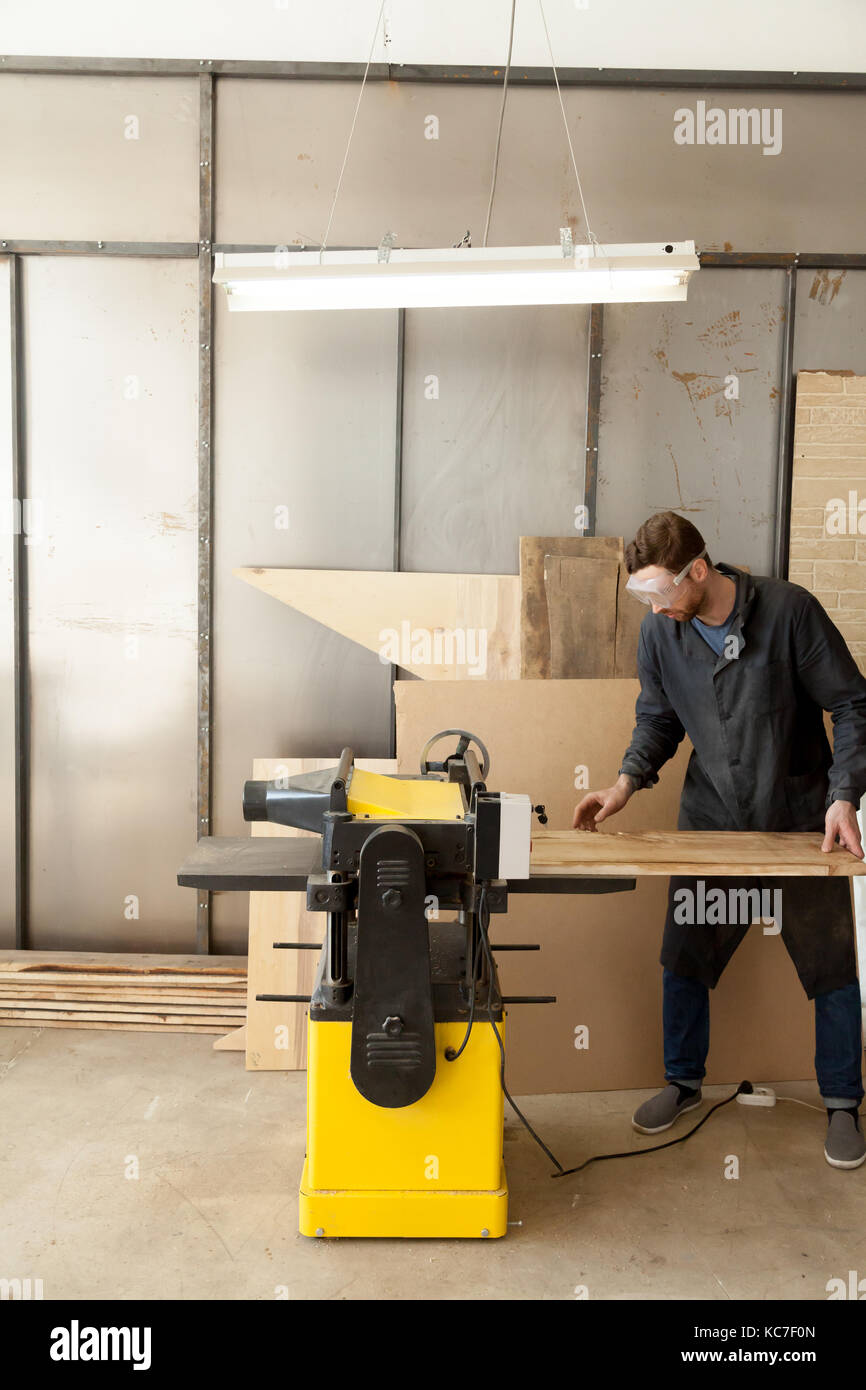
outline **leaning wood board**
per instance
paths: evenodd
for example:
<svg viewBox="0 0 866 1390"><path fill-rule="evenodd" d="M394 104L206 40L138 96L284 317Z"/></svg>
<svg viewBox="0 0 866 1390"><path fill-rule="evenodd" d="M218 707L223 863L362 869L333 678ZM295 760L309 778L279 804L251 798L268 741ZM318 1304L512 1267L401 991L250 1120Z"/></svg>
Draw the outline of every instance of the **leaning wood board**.
<svg viewBox="0 0 866 1390"><path fill-rule="evenodd" d="M321 945L327 914L307 912L302 892L251 892L249 900L248 990L245 1044L247 1070L303 1070L306 1065L307 1008L306 1004L257 1001L258 994L310 994L319 957L317 951L274 949L273 941L309 941ZM339 755L328 758L255 759L253 767L253 780L268 780L337 766ZM321 838L306 831L265 822L252 822L252 836ZM397 770L394 760L357 758L356 764L360 769L385 773Z"/></svg>
<svg viewBox="0 0 866 1390"><path fill-rule="evenodd" d="M689 832L681 831L633 833L533 830L530 876L623 877L686 875L727 876L840 876L851 877L866 874L866 864L838 845L830 854L821 851L821 833L713 832Z"/></svg>
<svg viewBox="0 0 866 1390"><path fill-rule="evenodd" d="M551 636L544 570L546 557L561 556L581 557L619 562L623 554L623 538L611 537L521 537L519 547L520 591L520 676L524 679L546 679L551 677Z"/></svg>
<svg viewBox="0 0 866 1390"><path fill-rule="evenodd" d="M480 678L495 679L516 677L519 673L520 586L518 576L390 571L310 570L254 567L234 570L233 575L382 657L384 631L391 633L397 648L393 663L425 679ZM483 631L487 650L482 663L459 639Z"/></svg>
<svg viewBox="0 0 866 1390"><path fill-rule="evenodd" d="M544 556L544 585L547 602L550 637L550 678L609 678L615 675L615 642L618 574L619 566L614 559L577 558L553 554Z"/></svg>

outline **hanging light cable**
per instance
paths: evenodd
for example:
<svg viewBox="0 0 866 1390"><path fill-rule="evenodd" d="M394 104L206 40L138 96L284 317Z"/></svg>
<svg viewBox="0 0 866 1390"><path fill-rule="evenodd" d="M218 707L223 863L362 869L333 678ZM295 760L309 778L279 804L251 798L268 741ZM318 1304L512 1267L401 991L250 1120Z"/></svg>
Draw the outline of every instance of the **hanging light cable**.
<svg viewBox="0 0 866 1390"><path fill-rule="evenodd" d="M332 202L325 232L319 251L320 261L325 252L334 214L341 189L343 178L347 164L355 129L376 42L383 15L385 0L381 0L367 61L352 120L343 160Z"/></svg>
<svg viewBox="0 0 866 1390"><path fill-rule="evenodd" d="M503 87L494 157L491 185L482 244L486 249L488 243L488 235L497 180L502 134L512 54L516 5L516 0L512 0L508 48L504 77Z"/></svg>
<svg viewBox="0 0 866 1390"><path fill-rule="evenodd" d="M591 229L572 141L559 82L557 67L555 62L545 13L543 0L539 0L539 8L541 15L563 123L578 191L589 242L593 244L597 244Z"/></svg>

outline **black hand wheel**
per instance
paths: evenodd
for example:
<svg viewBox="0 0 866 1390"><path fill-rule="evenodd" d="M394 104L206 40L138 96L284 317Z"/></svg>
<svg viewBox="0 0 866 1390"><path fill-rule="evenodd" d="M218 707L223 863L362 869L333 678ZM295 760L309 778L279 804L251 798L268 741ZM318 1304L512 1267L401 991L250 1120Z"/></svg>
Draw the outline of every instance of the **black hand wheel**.
<svg viewBox="0 0 866 1390"><path fill-rule="evenodd" d="M429 739L422 750L420 761L420 772L425 775L431 772L446 772L450 761L454 759L461 759L469 746L474 743L482 756L481 771L482 779L486 779L490 766L490 757L487 749L481 739L465 730L457 729L449 729L441 731ZM441 762L427 761L427 753L439 740L450 736L457 736L459 740L456 750Z"/></svg>

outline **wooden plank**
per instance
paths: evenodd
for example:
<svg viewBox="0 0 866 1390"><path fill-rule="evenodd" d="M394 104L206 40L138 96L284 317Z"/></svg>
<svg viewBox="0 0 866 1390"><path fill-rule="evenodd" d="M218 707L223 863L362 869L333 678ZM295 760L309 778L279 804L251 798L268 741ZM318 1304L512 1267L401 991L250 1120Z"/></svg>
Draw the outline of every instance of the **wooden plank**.
<svg viewBox="0 0 866 1390"><path fill-rule="evenodd" d="M0 986L0 999L90 999L94 1002L104 1001L108 1004L142 1004L203 1005L207 1008L246 1009L246 991L241 994L188 994L181 990L97 990L91 986L79 986L73 990L65 990L45 984L36 984L30 988L23 986Z"/></svg>
<svg viewBox="0 0 866 1390"><path fill-rule="evenodd" d="M0 971L72 971L92 974L129 975L133 977L156 975L170 977L178 975L225 977L245 977L247 967L246 957L237 956L202 956L84 952L45 952L10 950L0 950Z"/></svg>
<svg viewBox="0 0 866 1390"><path fill-rule="evenodd" d="M204 1019L194 1015L150 1013L114 1013L102 1010L80 1013L63 1009L49 1009L41 1010L36 1008L13 1010L0 1007L0 1019L15 1019L23 1021L58 1020L71 1020L82 1024L94 1022L167 1024L207 1026L219 1030L234 1027L236 1020L230 1017L219 1017Z"/></svg>
<svg viewBox="0 0 866 1390"><path fill-rule="evenodd" d="M0 975L0 995L7 993L26 993L30 995L42 994L48 997L55 995L65 997L144 998L163 999L167 1002L187 1001L220 1002L244 1001L246 997L246 983L241 987L224 990L188 989L181 985L157 988L144 984L140 987L124 984L113 988L99 984L82 982L69 978L34 979L25 973L7 976Z"/></svg>
<svg viewBox="0 0 866 1390"><path fill-rule="evenodd" d="M36 952L3 950L0 954L0 1026L63 1026L141 1031L198 1032L225 1034L227 1030L235 1031L246 1015L246 957L200 957L181 955L81 952Z"/></svg>
<svg viewBox="0 0 866 1390"><path fill-rule="evenodd" d="M226 1031L223 1025L180 1025L176 1023L155 1024L151 1023L81 1022L69 1020L41 1019L37 1021L0 1017L0 1027L16 1027L36 1029L53 1028L137 1032L149 1032L187 1034L203 1034L207 1035L222 1034Z"/></svg>
<svg viewBox="0 0 866 1390"><path fill-rule="evenodd" d="M60 1009L65 1013L116 1013L122 1015L137 1013L157 1013L164 1018L178 1013L184 1017L195 1015L205 1024L211 1019L228 1019L236 1023L246 1018L246 1004L238 1004L230 1009L188 1004L129 1004L129 1001L115 1002L104 999L12 999L5 997L0 999L0 1009L44 1009L47 1013L56 1012Z"/></svg>
<svg viewBox="0 0 866 1390"><path fill-rule="evenodd" d="M621 560L623 553L623 538L590 536L572 537L520 537L520 652L519 675L525 679L550 679L550 631L544 581L544 556L551 555Z"/></svg>
<svg viewBox="0 0 866 1390"><path fill-rule="evenodd" d="M866 864L838 845L829 855L821 852L822 834L812 833L645 831L641 833L539 830L533 830L530 877L557 876L620 876L624 877L680 875L765 876L857 876L866 874Z"/></svg>
<svg viewBox="0 0 866 1390"><path fill-rule="evenodd" d="M170 996L184 993L205 998L227 998L237 995L245 998L247 978L209 983L196 981L188 982L182 976L160 981L159 977L111 977L96 975L50 972L0 972L0 989L29 989L44 988L64 990L89 990L111 994L127 992L136 994L146 991Z"/></svg>
<svg viewBox="0 0 866 1390"><path fill-rule="evenodd" d="M550 638L550 678L611 678L615 672L615 647L619 566L616 560L558 555L544 556L544 581Z"/></svg>
<svg viewBox="0 0 866 1390"><path fill-rule="evenodd" d="M383 632L393 633L397 651L384 658L427 680L480 678L501 680L519 675L520 583L516 575L501 575L254 568L234 569L235 576L381 656L383 652ZM473 634L484 634L484 661L481 667Z"/></svg>
<svg viewBox="0 0 866 1390"><path fill-rule="evenodd" d="M307 912L303 893L251 892L249 925L246 1066L248 1070L298 1070L306 1067L306 1005L256 1002L256 994L310 994L319 957L316 951L273 950L273 941L310 941L321 945L327 915ZM338 755L328 758L258 759L254 761L253 778L258 781L336 766ZM264 822L252 822L252 835L270 838L303 838L320 842L321 837L310 832ZM397 771L393 759L358 759L355 764L360 768L383 773Z"/></svg>
<svg viewBox="0 0 866 1390"><path fill-rule="evenodd" d="M231 1019L235 1027L246 1020L246 1004L241 1004L232 1009L204 1008L195 1004L131 1004L127 1001L113 1002L101 999L11 999L5 996L0 999L0 1009L45 1009L49 1012L61 1009L67 1013L155 1013L166 1016L178 1013L186 1017L195 1014L205 1024L211 1019Z"/></svg>

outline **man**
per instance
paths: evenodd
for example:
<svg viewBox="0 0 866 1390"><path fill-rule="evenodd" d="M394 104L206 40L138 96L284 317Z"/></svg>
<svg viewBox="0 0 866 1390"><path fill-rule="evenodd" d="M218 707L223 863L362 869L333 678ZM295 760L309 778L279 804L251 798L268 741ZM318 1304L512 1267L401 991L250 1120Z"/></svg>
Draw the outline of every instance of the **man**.
<svg viewBox="0 0 866 1390"><path fill-rule="evenodd" d="M864 859L855 812L866 789L866 684L838 630L815 597L794 583L753 576L710 560L701 534L686 518L665 511L645 521L625 553L629 589L652 608L641 624L638 651L639 693L634 733L614 786L586 795L575 810L574 828L591 831L624 807L634 791L651 787L687 732L693 748L681 794L679 830L824 831L822 849L829 853L837 842L857 858ZM856 969L850 887L848 878L698 879L672 878L662 948L665 1089L638 1107L631 1122L640 1133L661 1133L699 1104L709 1042L709 994L751 923L717 910L697 921L689 904L749 901L730 889L762 889L762 902L783 903L774 915L808 998L815 1000L817 1080L829 1116L824 1155L835 1168L856 1168L866 1160L866 1139L861 1129L861 1001ZM832 754L824 727L822 710L831 712L834 734Z"/></svg>

